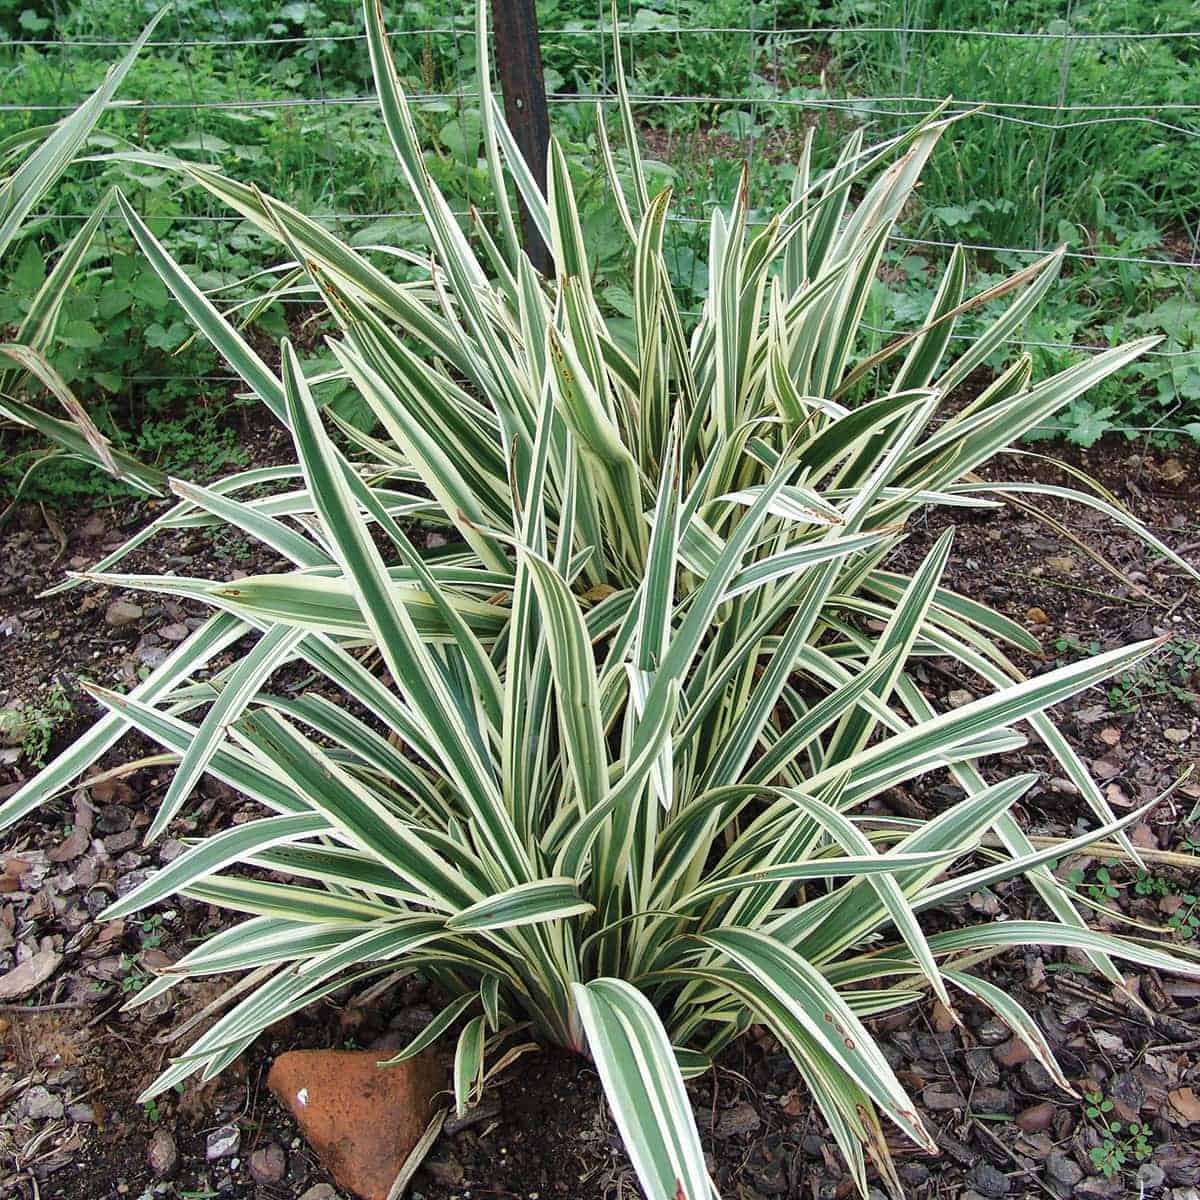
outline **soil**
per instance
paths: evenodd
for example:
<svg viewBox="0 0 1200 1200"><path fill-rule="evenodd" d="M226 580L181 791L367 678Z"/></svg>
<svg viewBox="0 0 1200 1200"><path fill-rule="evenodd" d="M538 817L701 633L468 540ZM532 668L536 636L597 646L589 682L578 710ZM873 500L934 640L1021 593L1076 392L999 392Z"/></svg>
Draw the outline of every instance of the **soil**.
<svg viewBox="0 0 1200 1200"><path fill-rule="evenodd" d="M168 769L151 763L46 805L0 841L0 977L15 964L18 945L63 956L55 971L20 1002L0 1006L0 1196L86 1200L149 1196L294 1200L326 1179L263 1084L275 1054L292 1047L392 1046L436 1009L418 980L399 981L381 996L341 993L277 1026L225 1075L140 1107L135 1096L180 1044L167 1039L234 981L197 981L130 1013L120 1006L151 973L218 925L215 909L178 901L140 919L99 924L94 914L178 847L171 841L143 853L140 836L168 779ZM994 958L979 969L1034 1012L1078 1092L1101 1092L1124 1127L1107 1151L1084 1102L1059 1091L985 1011L966 1005L960 1030L933 1001L874 1023L885 1052L918 1103L943 1152L933 1158L892 1142L906 1195L917 1198L1196 1196L1200 1170L1200 985L1131 970L1129 996L1085 973L1071 956L1029 948ZM894 565L909 568L950 523L957 528L946 584L1011 616L1041 639L1045 657L1013 656L1031 673L1092 650L1168 633L1173 636L1148 667L1060 708L1055 717L1121 812L1161 792L1200 757L1200 595L1174 567L1090 510L1038 500L1061 530L1021 510L935 510L911 528ZM53 514L28 506L0 534L0 707L43 702L56 680L73 706L50 734L52 753L84 729L96 710L73 684L77 675L125 689L204 614L197 608L88 584L47 599L38 595L67 569L84 569L162 510L157 502L127 501L95 513ZM436 1141L409 1194L432 1200L636 1197L639 1192L589 1064L564 1052L526 1053L488 1090L481 1107ZM722 1197L845 1197L853 1189L787 1057L770 1036L756 1028L689 1088ZM1195 877L1177 870L1172 854L1193 852L1200 786L1189 780L1133 831L1154 883L1141 883L1128 867L1081 858L1069 863L1102 902L1161 930L1176 917L1185 937ZM1153 451L1110 438L1086 453L1055 445L1053 452L1098 478L1188 560L1200 563L1200 455L1195 450ZM250 545L192 530L167 533L137 551L119 570L207 575L270 570L274 563ZM984 766L991 775L1039 769L1044 781L1022 803L1025 828L1043 837L1072 833L1088 813L1036 743ZM239 819L247 806L230 790L207 778L177 832L202 834ZM935 776L888 801L906 816L933 812L956 799L955 789ZM970 899L972 910L1020 917L1037 911L1028 889L1016 883ZM924 687L951 704L972 681L932 657L921 664ZM1032 457L1013 457L995 468L999 476L1069 483L1062 470ZM156 1180L146 1158L151 1139L165 1131L175 1143L179 1164L170 1179ZM32 770L20 746L0 746L0 800ZM272 1143L286 1150L286 1173L264 1181L251 1174L252 1153ZM231 1123L241 1131L237 1153L207 1161L208 1134ZM146 757L152 748L131 740L112 751L105 768ZM112 625L109 607L120 599L142 607L129 624ZM265 430L255 456L269 461L280 449ZM1089 550L1108 557L1122 579L1089 558ZM1145 1126L1144 1156L1129 1122Z"/></svg>

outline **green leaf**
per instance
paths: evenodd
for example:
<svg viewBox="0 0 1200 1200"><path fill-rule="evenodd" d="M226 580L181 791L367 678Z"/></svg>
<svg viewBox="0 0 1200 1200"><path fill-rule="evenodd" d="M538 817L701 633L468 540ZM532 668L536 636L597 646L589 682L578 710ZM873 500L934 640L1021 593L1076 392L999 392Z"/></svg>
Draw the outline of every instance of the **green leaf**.
<svg viewBox="0 0 1200 1200"><path fill-rule="evenodd" d="M596 979L586 984L571 985L590 1050L622 1138L640 1182L649 1200L709 1200L717 1194L707 1173L702 1150L675 1053L654 1009L640 992L620 979Z"/></svg>
<svg viewBox="0 0 1200 1200"><path fill-rule="evenodd" d="M464 1028L458 1040L454 1062L453 1076L457 1116L461 1117L476 1099L482 1087L484 1063L484 1047L486 1031L484 1016L476 1016Z"/></svg>

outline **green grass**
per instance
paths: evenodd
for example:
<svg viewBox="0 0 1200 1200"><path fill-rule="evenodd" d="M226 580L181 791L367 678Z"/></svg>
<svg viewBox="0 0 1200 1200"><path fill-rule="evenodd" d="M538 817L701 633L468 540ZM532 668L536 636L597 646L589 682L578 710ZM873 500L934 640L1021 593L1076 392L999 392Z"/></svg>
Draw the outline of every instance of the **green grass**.
<svg viewBox="0 0 1200 1200"><path fill-rule="evenodd" d="M695 220L729 193L747 156L754 161L752 207L775 211L786 198L805 126L816 122L816 161L825 165L856 123L874 137L902 127L919 104L871 104L833 111L796 102L894 95L1055 104L1164 104L1193 101L1198 44L1189 40L1073 41L888 33L779 38L774 28L880 26L1054 33L1064 29L1062 0L783 0L748 4L727 0L645 0L620 6L632 90L636 96L723 96L722 102L638 103L656 179L675 188L674 211ZM344 219L341 214L408 214L413 208L373 105L296 103L371 94L357 0L233 6L210 0L178 0L157 34L158 41L264 40L257 44L152 48L135 64L122 95L169 107L113 111L102 126L114 144L202 157L352 234L355 244L425 245L423 229L412 215ZM1164 111L1161 125L1127 120L1045 130L977 114L935 153L903 229L910 238L1018 247L1067 244L1079 254L1140 258L1186 247L1200 226L1200 113ZM55 364L86 399L107 432L181 470L199 469L228 449L206 435L211 408L226 401L218 385L190 385L184 400L171 383L225 373L208 348L185 345L182 314L133 255L124 226L114 219L79 287ZM1193 269L1071 259L1061 289L1021 330L1040 371L1059 371L1077 356L1070 343L1104 346L1147 332L1165 335L1159 351L1071 408L1048 430L1087 446L1114 427L1179 430L1200 438L1200 318ZM18 294L0 299L0 325L11 324L51 249L75 230L106 184L118 182L201 286L247 293L246 279L276 259L261 237L205 196L183 190L149 167L83 164L55 191L48 220L31 223ZM488 183L479 165L478 119L459 95L475 89L471 4L441 0L386 4L399 69L412 91L439 97L417 106L431 171L456 208L489 207ZM612 90L604 5L587 0L543 0L538 7L555 130L565 140L608 315L619 321L629 310L628 269L614 215L601 204L593 107L570 98ZM62 11L48 0L0 0L0 64L9 103L70 105L97 84L116 47L45 47L40 38L131 40L158 0L75 0ZM887 331L927 309L945 251L898 242L870 301L869 324ZM1168 32L1196 24L1190 0L1074 4L1072 30ZM667 230L667 264L693 309L706 297L706 228L685 219ZM59 501L99 487L70 465L31 477L26 494ZM970 255L973 280L981 285L1030 261L1026 255L979 252ZM30 462L11 457L0 473L0 498L12 496ZM0 135L53 117L53 112L0 113ZM259 322L262 333L277 338L294 311L275 304ZM1055 112L1002 110L1054 125ZM973 337L979 322L968 313L956 335Z"/></svg>

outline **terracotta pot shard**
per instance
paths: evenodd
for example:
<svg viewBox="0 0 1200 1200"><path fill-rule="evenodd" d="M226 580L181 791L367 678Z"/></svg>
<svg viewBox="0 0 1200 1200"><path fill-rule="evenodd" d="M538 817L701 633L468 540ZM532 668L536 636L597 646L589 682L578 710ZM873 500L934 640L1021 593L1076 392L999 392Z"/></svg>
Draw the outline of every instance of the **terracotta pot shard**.
<svg viewBox="0 0 1200 1200"><path fill-rule="evenodd" d="M393 1067L379 1068L380 1051L289 1051L275 1060L268 1077L268 1087L292 1113L307 1141L341 1187L364 1200L384 1200L410 1151L422 1135L433 1112L433 1099L446 1085L446 1074L432 1055L422 1055Z"/></svg>

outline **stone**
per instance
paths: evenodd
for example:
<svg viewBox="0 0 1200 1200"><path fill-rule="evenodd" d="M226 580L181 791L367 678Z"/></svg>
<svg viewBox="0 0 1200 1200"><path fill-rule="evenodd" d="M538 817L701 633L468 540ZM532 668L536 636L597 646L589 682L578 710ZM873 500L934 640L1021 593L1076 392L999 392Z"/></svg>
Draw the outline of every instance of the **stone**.
<svg viewBox="0 0 1200 1200"><path fill-rule="evenodd" d="M964 706L973 702L975 698L971 692L962 688L950 691L947 696L947 701L950 706L954 708L959 708Z"/></svg>
<svg viewBox="0 0 1200 1200"><path fill-rule="evenodd" d="M164 865L168 864L181 855L188 848L184 843L174 838L167 838L160 845L158 849L159 861Z"/></svg>
<svg viewBox="0 0 1200 1200"><path fill-rule="evenodd" d="M35 1120L56 1119L61 1118L64 1113L63 1101L43 1086L34 1086L27 1089L23 1094L20 1105L20 1112L24 1117Z"/></svg>
<svg viewBox="0 0 1200 1200"><path fill-rule="evenodd" d="M972 1091L971 1106L973 1111L991 1113L1011 1113L1015 1107L1012 1093L1007 1088L997 1087L977 1087Z"/></svg>
<svg viewBox="0 0 1200 1200"><path fill-rule="evenodd" d="M253 1179L260 1184L275 1183L282 1179L287 1169L287 1155L283 1147L276 1143L271 1143L254 1151L250 1156L248 1168Z"/></svg>
<svg viewBox="0 0 1200 1200"><path fill-rule="evenodd" d="M732 1137L745 1136L758 1130L762 1123L757 1111L752 1105L744 1101L740 1101L718 1115L713 1135L717 1140L724 1140Z"/></svg>
<svg viewBox="0 0 1200 1200"><path fill-rule="evenodd" d="M242 1134L236 1125L226 1125L218 1128L208 1135L206 1143L206 1159L210 1162L232 1157L236 1154L239 1148Z"/></svg>
<svg viewBox="0 0 1200 1200"><path fill-rule="evenodd" d="M66 1111L69 1118L74 1122L80 1124L96 1124L96 1114L93 1105L81 1102L69 1105Z"/></svg>
<svg viewBox="0 0 1200 1200"><path fill-rule="evenodd" d="M181 622L174 622L163 627L158 630L159 637L171 642L180 642L186 639L190 634L190 628Z"/></svg>
<svg viewBox="0 0 1200 1200"><path fill-rule="evenodd" d="M107 624L115 628L121 628L132 624L142 619L144 612L141 606L126 600L115 600L107 608L105 612L105 620Z"/></svg>
<svg viewBox="0 0 1200 1200"><path fill-rule="evenodd" d="M966 1098L952 1085L930 1084L923 1090L921 1098L925 1107L932 1111L948 1111L966 1107Z"/></svg>
<svg viewBox="0 0 1200 1200"><path fill-rule="evenodd" d="M151 1137L147 1151L147 1163L153 1175L158 1179L170 1179L174 1174L178 1165L178 1152L171 1134L164 1129L157 1129Z"/></svg>
<svg viewBox="0 0 1200 1200"><path fill-rule="evenodd" d="M1084 1179L1074 1190L1073 1197L1083 1200L1121 1200L1128 1195L1125 1183L1121 1178L1115 1177L1110 1179L1095 1176Z"/></svg>
<svg viewBox="0 0 1200 1200"><path fill-rule="evenodd" d="M1014 1068L1031 1059L1032 1053L1023 1041L1013 1036L1006 1042L993 1048L992 1054L998 1064L1007 1068Z"/></svg>
<svg viewBox="0 0 1200 1200"><path fill-rule="evenodd" d="M286 1052L275 1061L268 1076L268 1087L293 1115L308 1142L340 1187L366 1200L385 1200L397 1174L427 1126L434 1096L445 1087L445 1072L430 1053L386 1069L380 1068L376 1051L303 1050Z"/></svg>
<svg viewBox="0 0 1200 1200"><path fill-rule="evenodd" d="M980 1041L987 1045L998 1045L1011 1037L1011 1032L1007 1024L997 1018L988 1018L978 1028L976 1032Z"/></svg>
<svg viewBox="0 0 1200 1200"><path fill-rule="evenodd" d="M102 808L95 822L95 828L102 834L113 834L123 832L131 826L132 814L128 807L113 805Z"/></svg>
<svg viewBox="0 0 1200 1200"><path fill-rule="evenodd" d="M304 1192L299 1198L299 1200L338 1200L338 1195L335 1189L327 1183L322 1182L315 1185Z"/></svg>
<svg viewBox="0 0 1200 1200"><path fill-rule="evenodd" d="M1084 1172L1074 1160L1060 1151L1054 1151L1047 1157L1045 1170L1048 1178L1058 1191L1066 1193L1075 1188L1084 1177Z"/></svg>
<svg viewBox="0 0 1200 1200"><path fill-rule="evenodd" d="M1016 1116L1016 1123L1024 1133L1036 1133L1043 1132L1049 1129L1053 1121L1056 1110L1054 1105L1048 1101L1030 1106Z"/></svg>
<svg viewBox="0 0 1200 1200"><path fill-rule="evenodd" d="M1154 1190L1162 1187L1165 1182L1165 1173L1162 1168L1151 1161L1140 1165L1137 1171L1137 1182L1143 1190Z"/></svg>
<svg viewBox="0 0 1200 1200"><path fill-rule="evenodd" d="M981 1086L993 1086L999 1083L1001 1075L999 1068L992 1058L991 1051L985 1047L974 1047L966 1051L965 1057L970 1078Z"/></svg>
<svg viewBox="0 0 1200 1200"><path fill-rule="evenodd" d="M1008 1195L1011 1185L1009 1178L992 1164L981 1161L968 1172L967 1181L973 1189L983 1196L999 1199Z"/></svg>
<svg viewBox="0 0 1200 1200"><path fill-rule="evenodd" d="M1034 1094L1048 1094L1054 1089L1055 1085L1052 1078L1040 1062L1032 1059L1020 1065L1020 1076L1025 1087Z"/></svg>
<svg viewBox="0 0 1200 1200"><path fill-rule="evenodd" d="M1193 1187L1200 1182L1200 1156L1180 1141L1164 1143L1155 1149L1153 1160L1164 1172L1169 1182L1178 1187Z"/></svg>

